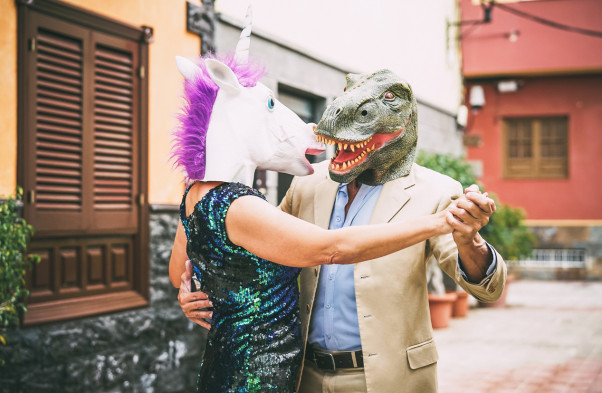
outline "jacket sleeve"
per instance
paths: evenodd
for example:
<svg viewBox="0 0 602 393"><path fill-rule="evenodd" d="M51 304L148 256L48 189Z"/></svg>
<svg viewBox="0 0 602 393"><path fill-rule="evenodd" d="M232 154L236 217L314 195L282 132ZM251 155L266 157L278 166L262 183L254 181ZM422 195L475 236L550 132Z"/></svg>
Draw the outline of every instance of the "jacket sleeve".
<svg viewBox="0 0 602 393"><path fill-rule="evenodd" d="M430 250L441 268L447 274L459 285L467 292L472 295L481 302L492 302L498 299L501 295L505 284L507 272L506 265L501 255L492 247L489 248L496 253L497 263L495 270L478 283L473 283L465 279L460 270L458 259L458 254L456 245L451 234L431 238L429 241ZM447 187L436 211L444 210L452 201L463 194L461 185L456 182L453 186Z"/></svg>

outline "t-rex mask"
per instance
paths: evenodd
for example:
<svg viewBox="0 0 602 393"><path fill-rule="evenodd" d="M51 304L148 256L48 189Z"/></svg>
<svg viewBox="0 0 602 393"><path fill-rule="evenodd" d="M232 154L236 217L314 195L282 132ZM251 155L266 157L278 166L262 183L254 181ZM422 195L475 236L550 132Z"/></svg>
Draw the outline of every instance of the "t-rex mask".
<svg viewBox="0 0 602 393"><path fill-rule="evenodd" d="M336 144L335 153L329 166L330 177L335 181L346 184L357 178L361 183L372 185L383 184L396 178L408 175L415 157L417 141L417 104L409 84L387 69L370 74L347 74L345 93L333 101L326 110L316 128L317 140L329 144Z"/></svg>

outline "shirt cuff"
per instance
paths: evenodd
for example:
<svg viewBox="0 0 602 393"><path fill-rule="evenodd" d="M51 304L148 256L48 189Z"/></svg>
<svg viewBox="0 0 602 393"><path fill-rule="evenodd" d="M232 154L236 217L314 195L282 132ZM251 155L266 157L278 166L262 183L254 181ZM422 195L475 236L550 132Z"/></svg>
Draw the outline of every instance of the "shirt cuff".
<svg viewBox="0 0 602 393"><path fill-rule="evenodd" d="M486 242L486 244L493 257L492 261L486 272L486 277L480 282L482 283L489 279L495 271L497 266L497 254L494 248L490 244ZM468 282L474 284L478 283L472 283L468 278L463 268L461 259L458 254L457 262L458 268L463 278Z"/></svg>

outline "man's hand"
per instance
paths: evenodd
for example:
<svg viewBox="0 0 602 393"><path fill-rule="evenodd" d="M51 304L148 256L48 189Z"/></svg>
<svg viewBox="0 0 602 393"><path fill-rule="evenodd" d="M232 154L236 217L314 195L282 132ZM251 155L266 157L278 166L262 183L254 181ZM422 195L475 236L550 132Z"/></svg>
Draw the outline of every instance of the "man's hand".
<svg viewBox="0 0 602 393"><path fill-rule="evenodd" d="M478 245L484 241L478 234L478 231L488 223L492 213L496 210L495 202L486 194L481 194L477 185L472 185L465 190L465 198L459 198L454 206L450 206L450 212L458 219L448 222L454 228L453 235L455 241L458 246L471 244Z"/></svg>
<svg viewBox="0 0 602 393"><path fill-rule="evenodd" d="M478 283L486 277L486 272L492 261L493 257L485 241L478 232L483 227L488 223L491 216L496 209L495 202L485 194L480 193L478 186L472 185L465 190L465 197L458 199L455 205L448 207L453 216L447 219L453 230L452 234L458 249L458 254L462 263L463 269L471 283Z"/></svg>
<svg viewBox="0 0 602 393"><path fill-rule="evenodd" d="M181 281L178 296L178 301L182 310L188 319L197 324L209 330L212 326L204 319L211 319L213 314L211 310L204 310L212 307L213 306L208 297L203 291L191 292L192 265L190 261L185 261L186 271L181 276Z"/></svg>

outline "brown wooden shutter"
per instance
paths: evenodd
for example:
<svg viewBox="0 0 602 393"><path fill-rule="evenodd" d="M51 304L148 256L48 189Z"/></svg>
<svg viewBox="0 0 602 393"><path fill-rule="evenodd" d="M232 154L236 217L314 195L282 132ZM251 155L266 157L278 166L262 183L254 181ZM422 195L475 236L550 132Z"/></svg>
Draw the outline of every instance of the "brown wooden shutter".
<svg viewBox="0 0 602 393"><path fill-rule="evenodd" d="M138 119L135 115L138 103L138 52L136 43L94 32L93 37L94 68L93 151L93 218L91 226L96 229L136 229L137 204L136 199L138 192L136 178L138 173L136 163L138 158L136 148L139 131Z"/></svg>
<svg viewBox="0 0 602 393"><path fill-rule="evenodd" d="M25 325L78 317L146 305L148 297L148 211L140 208L147 185L147 158L146 114L148 85L139 76L140 66L148 63L148 42L142 41L149 29L125 25L59 2L34 2L30 4L19 3L19 158L18 179L28 197L24 205L24 216L37 229L28 251L41 255L41 261L27 274L27 285L30 292Z"/></svg>
<svg viewBox="0 0 602 393"><path fill-rule="evenodd" d="M38 231L85 231L90 234L114 229L124 233L133 233L137 231L138 197L138 156L139 120L137 116L139 102L138 70L139 44L133 41L92 31L43 15L37 15L34 19L31 53L33 57L35 82L31 86L34 112L31 127L36 130L28 148L33 166L25 169L32 184L24 186L29 191L33 209L29 211L29 218Z"/></svg>
<svg viewBox="0 0 602 393"><path fill-rule="evenodd" d="M542 118L539 122L539 131L540 157L538 169L540 176L546 178L568 178L568 117L551 117L549 118Z"/></svg>
<svg viewBox="0 0 602 393"><path fill-rule="evenodd" d="M37 98L36 175L37 205L40 210L74 210L78 211L82 209L82 47L80 41L41 29L37 36L37 87L38 91Z"/></svg>
<svg viewBox="0 0 602 393"><path fill-rule="evenodd" d="M26 176L24 185L33 208L27 211L26 218L40 231L81 230L85 228L84 216L85 206L84 168L85 164L84 149L84 114L83 103L86 90L84 76L85 46L88 33L83 29L43 15L37 15L30 26L32 33L28 45L30 59L29 66L32 78L28 87L29 104L27 120L29 132L25 138L26 160Z"/></svg>

